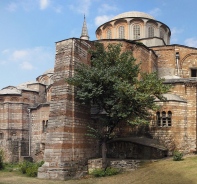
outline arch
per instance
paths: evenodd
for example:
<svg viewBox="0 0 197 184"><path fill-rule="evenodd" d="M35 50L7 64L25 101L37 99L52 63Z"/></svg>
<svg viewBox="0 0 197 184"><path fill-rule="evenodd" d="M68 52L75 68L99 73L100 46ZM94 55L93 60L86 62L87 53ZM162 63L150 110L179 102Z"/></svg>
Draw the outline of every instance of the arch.
<svg viewBox="0 0 197 184"><path fill-rule="evenodd" d="M189 57L193 55L197 55L197 53L189 53L191 54L187 54L181 61L181 66L185 60Z"/></svg>
<svg viewBox="0 0 197 184"><path fill-rule="evenodd" d="M111 29L107 29L106 34L106 38L108 39L112 39L112 33Z"/></svg>
<svg viewBox="0 0 197 184"><path fill-rule="evenodd" d="M23 101L24 103L28 103L29 101L29 99L28 98L24 98Z"/></svg>
<svg viewBox="0 0 197 184"><path fill-rule="evenodd" d="M158 110L156 113L156 118L157 126L160 127L171 127L172 125L172 113L173 112L169 111L167 113L164 111L161 112L161 114Z"/></svg>
<svg viewBox="0 0 197 184"><path fill-rule="evenodd" d="M160 111L156 112L156 118L157 126L161 126L161 121L160 112L158 112Z"/></svg>
<svg viewBox="0 0 197 184"><path fill-rule="evenodd" d="M162 126L166 126L166 122L167 124L166 119L166 112L164 111L162 111Z"/></svg>
<svg viewBox="0 0 197 184"><path fill-rule="evenodd" d="M0 132L0 139L3 139L4 137L4 133L2 132Z"/></svg>
<svg viewBox="0 0 197 184"><path fill-rule="evenodd" d="M123 19L119 19L114 22L114 26L120 25L125 24L123 25L127 24L127 21Z"/></svg>
<svg viewBox="0 0 197 184"><path fill-rule="evenodd" d="M45 124L45 120L43 120L42 123L42 131L43 133L46 132Z"/></svg>
<svg viewBox="0 0 197 184"><path fill-rule="evenodd" d="M163 28L160 28L159 31L159 37L163 39L164 41L165 37L165 32Z"/></svg>
<svg viewBox="0 0 197 184"><path fill-rule="evenodd" d="M46 132L48 125L48 120L45 121L44 119L42 122L42 131L43 133Z"/></svg>
<svg viewBox="0 0 197 184"><path fill-rule="evenodd" d="M125 27L123 26L119 26L118 31L119 39L124 39L125 37Z"/></svg>
<svg viewBox="0 0 197 184"><path fill-rule="evenodd" d="M149 37L154 37L155 35L155 30L153 26L148 26L148 37L151 38Z"/></svg>
<svg viewBox="0 0 197 184"><path fill-rule="evenodd" d="M16 102L20 100L16 97L13 97L9 100L13 101L17 101Z"/></svg>
<svg viewBox="0 0 197 184"><path fill-rule="evenodd" d="M140 39L141 31L141 26L138 24L134 24L132 29L133 31L133 39L135 40L136 39Z"/></svg>
<svg viewBox="0 0 197 184"><path fill-rule="evenodd" d="M167 124L167 126L171 126L172 124L172 112L170 111L168 111Z"/></svg>
<svg viewBox="0 0 197 184"><path fill-rule="evenodd" d="M112 27L112 24L111 23L107 23L103 26L102 30L103 28L103 31L109 27Z"/></svg>

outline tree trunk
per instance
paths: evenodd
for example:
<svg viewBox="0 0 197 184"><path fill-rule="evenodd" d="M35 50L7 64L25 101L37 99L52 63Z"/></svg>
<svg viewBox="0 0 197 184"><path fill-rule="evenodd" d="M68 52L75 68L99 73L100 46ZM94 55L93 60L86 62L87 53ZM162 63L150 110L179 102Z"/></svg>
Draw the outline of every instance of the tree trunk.
<svg viewBox="0 0 197 184"><path fill-rule="evenodd" d="M107 155L106 157L107 150L106 143L105 139L102 143L102 156L103 168L105 169L107 166Z"/></svg>

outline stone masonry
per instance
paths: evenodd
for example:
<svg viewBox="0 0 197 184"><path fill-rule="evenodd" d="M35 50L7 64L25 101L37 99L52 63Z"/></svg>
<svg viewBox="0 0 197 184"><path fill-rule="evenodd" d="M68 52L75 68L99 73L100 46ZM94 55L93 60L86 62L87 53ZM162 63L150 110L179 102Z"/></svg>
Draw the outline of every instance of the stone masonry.
<svg viewBox="0 0 197 184"><path fill-rule="evenodd" d="M98 155L98 150L97 146L94 141L85 135L87 128L88 123L90 123L90 108L85 106L80 105L74 98L74 88L70 86L65 82L65 78L73 75L75 66L79 61L87 64L88 58L88 50L91 46L91 42L75 39L67 39L69 40L64 40L56 44L56 58L55 69L54 82L52 92L52 99L50 109L49 119L48 126L48 131L46 137L46 144L44 158L45 162L43 166L39 170L38 177L41 178L55 179L59 179L63 180L67 178L74 177L78 172L83 171L83 167L87 164L87 159Z"/></svg>

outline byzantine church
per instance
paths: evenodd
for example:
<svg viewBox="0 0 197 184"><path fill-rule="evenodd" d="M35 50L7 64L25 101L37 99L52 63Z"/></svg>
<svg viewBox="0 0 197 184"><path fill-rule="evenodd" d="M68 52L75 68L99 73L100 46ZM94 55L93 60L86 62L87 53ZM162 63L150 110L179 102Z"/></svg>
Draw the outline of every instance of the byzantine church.
<svg viewBox="0 0 197 184"><path fill-rule="evenodd" d="M96 36L97 40L93 41L89 40L85 17L80 38L70 38L56 42L56 54L54 68L49 70L37 77L34 82L26 82L17 86L8 86L0 90L0 148L6 152L6 157L7 161L15 162L21 160L22 157L31 157L34 161L45 160L44 169L39 171L41 178L47 178L45 173L49 173L50 168L63 168L72 161L79 162L86 162L88 158L96 157L99 153L99 149L93 140L84 136L87 128L87 121L97 114L96 110L84 107L74 100L74 88L65 83L65 78L73 74L76 62L88 63L90 57L87 51L97 42L103 43L105 47L110 43L121 43L124 50L131 50L136 61L141 63L140 68L143 72L157 72L159 77L164 79L164 85L172 84L171 91L167 94L163 94L167 101L163 102L156 99L156 103L160 104L160 109L153 114L149 127L144 130L144 135L132 134L132 129L126 126L121 128L117 140L109 144L108 155L115 158L121 157L130 158L153 158L171 155L175 149L187 154L196 152L197 134L197 48L176 44L170 45L171 30L167 25L157 20L151 15L141 12L132 11L119 14L109 21L99 26L96 30Z"/></svg>

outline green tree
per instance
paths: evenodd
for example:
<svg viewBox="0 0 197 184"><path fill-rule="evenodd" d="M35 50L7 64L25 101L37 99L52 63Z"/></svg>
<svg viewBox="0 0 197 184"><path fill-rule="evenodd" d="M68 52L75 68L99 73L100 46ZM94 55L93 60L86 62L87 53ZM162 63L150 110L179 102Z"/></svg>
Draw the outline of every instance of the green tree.
<svg viewBox="0 0 197 184"><path fill-rule="evenodd" d="M136 64L136 61L133 57L132 52L129 51L121 52L122 46L119 44L109 44L105 49L102 43L95 43L95 49L89 51L91 55L90 65L78 63L75 71L75 75L66 79L67 83L76 87L76 97L81 103L89 105L97 105L99 109L103 110L105 113L98 117L98 121L100 129L89 127L89 135L96 137L100 140L102 147L102 154L103 162L106 163L106 142L114 136L116 127L123 122L127 122L131 125L138 125L150 122L151 110L156 110L157 106L154 101L156 97L163 101L164 99L161 94L168 92L170 88L169 86L163 84L163 80L159 79L158 78L156 73L144 73L140 72L140 64Z"/></svg>

